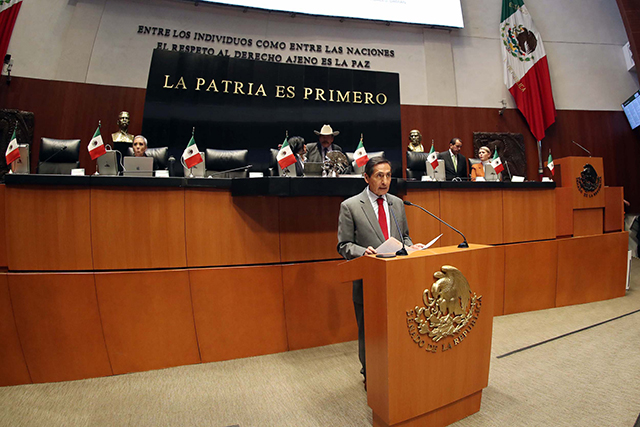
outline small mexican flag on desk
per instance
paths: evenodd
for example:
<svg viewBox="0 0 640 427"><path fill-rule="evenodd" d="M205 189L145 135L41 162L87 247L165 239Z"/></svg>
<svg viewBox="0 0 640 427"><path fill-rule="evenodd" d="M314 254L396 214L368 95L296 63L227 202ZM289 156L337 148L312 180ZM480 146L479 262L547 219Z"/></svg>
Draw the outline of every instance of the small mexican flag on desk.
<svg viewBox="0 0 640 427"><path fill-rule="evenodd" d="M91 159L94 160L106 153L106 150L101 135L100 128L100 124L95 132L93 137L88 145L88 149Z"/></svg>
<svg viewBox="0 0 640 427"><path fill-rule="evenodd" d="M286 136L283 144L277 155L277 160L280 168L284 169L293 164L296 163L296 159L294 155L288 142L288 138Z"/></svg>
<svg viewBox="0 0 640 427"><path fill-rule="evenodd" d="M491 162L491 165L494 169L496 173L497 174L501 173L504 169L500 158L498 154L497 147L496 148L494 154L494 156Z"/></svg>
<svg viewBox="0 0 640 427"><path fill-rule="evenodd" d="M354 159L356 163L357 166L360 167L364 166L368 162L369 158L363 144L363 137L361 134L361 138L358 145L356 150L354 153Z"/></svg>
<svg viewBox="0 0 640 427"><path fill-rule="evenodd" d="M204 161L203 160L198 148L195 142L194 133L192 136L188 144L183 153L182 158L187 168L191 168Z"/></svg>
<svg viewBox="0 0 640 427"><path fill-rule="evenodd" d="M5 156L7 165L9 165L16 160L20 158L19 148L18 146L16 134L16 129L14 129L12 136L7 148Z"/></svg>

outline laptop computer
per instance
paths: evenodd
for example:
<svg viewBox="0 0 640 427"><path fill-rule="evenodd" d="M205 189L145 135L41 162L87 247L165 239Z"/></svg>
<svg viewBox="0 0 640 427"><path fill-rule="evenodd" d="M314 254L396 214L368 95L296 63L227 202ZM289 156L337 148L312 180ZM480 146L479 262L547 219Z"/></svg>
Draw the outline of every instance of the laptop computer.
<svg viewBox="0 0 640 427"><path fill-rule="evenodd" d="M206 166L204 161L203 161L194 166L190 169L183 165L183 169L184 177L190 177L190 173L191 174L195 177L205 177L205 172L206 172L205 168ZM204 160L205 158L205 154L204 152L200 152L201 155Z"/></svg>
<svg viewBox="0 0 640 427"><path fill-rule="evenodd" d="M124 176L136 176L149 177L153 176L153 157L136 157L128 156L124 158Z"/></svg>
<svg viewBox="0 0 640 427"><path fill-rule="evenodd" d="M11 170L16 174L30 174L30 163L29 146L27 145L21 144L18 146L19 150L20 158L15 161L11 164Z"/></svg>
<svg viewBox="0 0 640 427"><path fill-rule="evenodd" d="M114 176L118 174L117 156L117 152L109 150L104 154L97 159L98 174L103 175L110 175Z"/></svg>
<svg viewBox="0 0 640 427"><path fill-rule="evenodd" d="M434 170L430 162L426 160L426 175L430 177L434 181L445 181L446 179L444 164L444 160L438 158L438 165Z"/></svg>
<svg viewBox="0 0 640 427"><path fill-rule="evenodd" d="M305 162L304 165L304 172L305 176L322 176L322 167L324 163L322 162Z"/></svg>

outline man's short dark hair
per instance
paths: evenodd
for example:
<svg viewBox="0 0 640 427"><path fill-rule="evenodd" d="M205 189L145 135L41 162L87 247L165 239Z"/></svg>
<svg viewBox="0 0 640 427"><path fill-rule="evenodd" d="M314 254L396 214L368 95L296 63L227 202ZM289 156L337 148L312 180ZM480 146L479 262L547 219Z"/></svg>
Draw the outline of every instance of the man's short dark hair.
<svg viewBox="0 0 640 427"><path fill-rule="evenodd" d="M365 174L370 177L372 174L374 170L375 166L385 163L389 165L390 167L392 166L390 161L383 157L379 156L375 157L373 157L369 159L365 166Z"/></svg>
<svg viewBox="0 0 640 427"><path fill-rule="evenodd" d="M449 144L451 145L455 145L458 141L462 142L460 138L456 137L455 137L453 138L452 138Z"/></svg>

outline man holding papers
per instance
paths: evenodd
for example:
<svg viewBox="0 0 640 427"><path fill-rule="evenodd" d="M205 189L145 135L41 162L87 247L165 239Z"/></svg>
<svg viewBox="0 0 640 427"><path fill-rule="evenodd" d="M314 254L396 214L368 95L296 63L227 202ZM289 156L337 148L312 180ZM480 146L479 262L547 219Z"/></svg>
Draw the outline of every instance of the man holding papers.
<svg viewBox="0 0 640 427"><path fill-rule="evenodd" d="M373 157L365 165L364 178L368 186L363 192L344 201L340 207L338 230L338 242L337 249L341 256L348 260L364 255L376 254L376 248L391 237L393 237L409 246L413 245L409 233L403 201L399 198L388 193L391 181L391 165L389 161L381 157ZM364 376L366 389L366 367L364 337L364 316L362 280L353 281L353 299L358 327L359 355L362 366L361 372ZM423 245L416 245L417 250Z"/></svg>

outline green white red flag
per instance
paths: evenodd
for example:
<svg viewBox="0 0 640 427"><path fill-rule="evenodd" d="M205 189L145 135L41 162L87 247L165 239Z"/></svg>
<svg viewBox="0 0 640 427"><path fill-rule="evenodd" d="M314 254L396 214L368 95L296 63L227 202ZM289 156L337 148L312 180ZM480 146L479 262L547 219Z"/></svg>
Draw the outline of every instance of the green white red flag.
<svg viewBox="0 0 640 427"><path fill-rule="evenodd" d="M9 165L16 160L20 158L19 148L16 135L16 129L14 129L12 136L7 148L5 155L6 160L6 164Z"/></svg>
<svg viewBox="0 0 640 427"><path fill-rule="evenodd" d="M358 167L359 167L365 166L369 159L366 151L363 144L363 139L361 135L361 138L357 147L356 151L354 153L354 159Z"/></svg>
<svg viewBox="0 0 640 427"><path fill-rule="evenodd" d="M428 162L430 163L434 170L437 168L438 164L437 154L434 148L433 142L427 158Z"/></svg>
<svg viewBox="0 0 640 427"><path fill-rule="evenodd" d="M91 140L88 145L88 151L92 160L94 160L106 153L106 149L104 145L100 130L100 124L96 130Z"/></svg>
<svg viewBox="0 0 640 427"><path fill-rule="evenodd" d="M549 153L547 166L553 177L554 173L554 167L553 159L550 151Z"/></svg>
<svg viewBox="0 0 640 427"><path fill-rule="evenodd" d="M497 146L496 149L494 153L494 156L491 162L491 165L497 174L501 173L504 169L500 158L497 151Z"/></svg>
<svg viewBox="0 0 640 427"><path fill-rule="evenodd" d="M22 0L0 0L0 58L4 58L7 52L8 47L12 34L16 20L22 4Z"/></svg>
<svg viewBox="0 0 640 427"><path fill-rule="evenodd" d="M504 66L504 81L515 101L518 108L526 119L532 133L539 142L544 138L546 129L555 122L556 112L552 92L547 58L540 34L536 28L530 15L522 0L503 0L501 21L499 29L503 44L502 54Z"/></svg>
<svg viewBox="0 0 640 427"><path fill-rule="evenodd" d="M195 142L195 138L193 134L189 142L182 155L182 158L187 168L191 168L204 161L197 146Z"/></svg>
<svg viewBox="0 0 640 427"><path fill-rule="evenodd" d="M284 169L293 164L296 163L296 159L294 155L288 142L288 138L286 137L277 155L277 160L281 168Z"/></svg>

